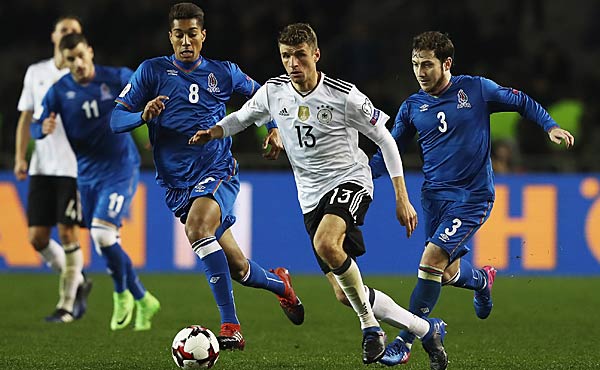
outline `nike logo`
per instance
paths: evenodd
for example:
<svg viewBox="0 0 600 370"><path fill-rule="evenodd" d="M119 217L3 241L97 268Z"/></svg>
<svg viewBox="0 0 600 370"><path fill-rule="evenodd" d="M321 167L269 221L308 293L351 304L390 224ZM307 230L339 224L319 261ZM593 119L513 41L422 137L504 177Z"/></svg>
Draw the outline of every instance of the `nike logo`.
<svg viewBox="0 0 600 370"><path fill-rule="evenodd" d="M123 319L117 321L117 324L120 325L124 323L128 317L129 315L129 313L123 317Z"/></svg>

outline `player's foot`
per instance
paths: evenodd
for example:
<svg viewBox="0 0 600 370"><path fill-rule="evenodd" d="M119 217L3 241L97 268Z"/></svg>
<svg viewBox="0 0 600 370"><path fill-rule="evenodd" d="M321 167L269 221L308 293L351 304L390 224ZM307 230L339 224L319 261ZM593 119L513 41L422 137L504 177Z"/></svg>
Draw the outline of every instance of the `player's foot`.
<svg viewBox="0 0 600 370"><path fill-rule="evenodd" d="M115 330L119 330L124 328L131 322L133 314L134 303L134 299L131 293L127 289L121 293L113 292L113 312L110 324L110 329L114 331Z"/></svg>
<svg viewBox="0 0 600 370"><path fill-rule="evenodd" d="M379 362L388 366L393 366L408 363L410 356L410 350L402 338L396 337L393 341L386 346L385 352L383 356L379 361Z"/></svg>
<svg viewBox="0 0 600 370"><path fill-rule="evenodd" d="M279 276L285 285L285 291L283 295L278 297L281 307L288 318L293 324L298 325L302 324L304 320L304 308L300 300L297 296L291 284L291 277L288 270L282 267L269 270Z"/></svg>
<svg viewBox="0 0 600 370"><path fill-rule="evenodd" d="M443 320L436 318L428 318L426 319L430 324L430 328L427 334L422 339L422 345L426 352L428 353L430 361L430 370L446 370L448 363L448 358L443 343L446 332L446 324Z"/></svg>
<svg viewBox="0 0 600 370"><path fill-rule="evenodd" d="M363 363L368 364L376 362L381 359L384 354L385 350L385 339L386 337L384 331L379 327L371 327L363 329L362 351L363 349Z"/></svg>
<svg viewBox="0 0 600 370"><path fill-rule="evenodd" d="M147 330L151 329L151 320L154 315L160 310L160 302L147 290L145 294L140 300L135 301L136 309L136 315L134 327L134 331L140 331Z"/></svg>
<svg viewBox="0 0 600 370"><path fill-rule="evenodd" d="M482 290L474 292L474 306L475 312L478 318L482 319L486 319L490 314L493 308L493 304L491 296L491 292L497 270L491 266L484 266L482 269L486 276L486 284Z"/></svg>
<svg viewBox="0 0 600 370"><path fill-rule="evenodd" d="M243 337L241 332L241 328L239 324L225 323L221 325L219 336L217 338L221 350L243 350L245 346L245 341Z"/></svg>
<svg viewBox="0 0 600 370"><path fill-rule="evenodd" d="M75 318L72 313L64 309L60 308L55 310L52 314L44 318L46 322L59 323L67 323L71 322L75 320Z"/></svg>
<svg viewBox="0 0 600 370"><path fill-rule="evenodd" d="M93 285L92 280L84 276L85 280L80 284L77 290L73 310L73 312L75 319L80 319L85 313L87 309L87 299L91 291Z"/></svg>

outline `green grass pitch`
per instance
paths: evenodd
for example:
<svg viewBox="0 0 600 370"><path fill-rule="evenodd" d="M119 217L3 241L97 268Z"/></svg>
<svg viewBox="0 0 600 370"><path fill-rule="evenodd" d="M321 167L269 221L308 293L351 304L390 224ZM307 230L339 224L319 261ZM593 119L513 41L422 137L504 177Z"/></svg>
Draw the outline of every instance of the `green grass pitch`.
<svg viewBox="0 0 600 370"><path fill-rule="evenodd" d="M161 300L162 309L155 318L152 331L135 333L131 328L117 332L109 331L109 320L112 308L112 283L107 275L93 274L94 288L90 296L88 313L81 321L62 325L44 323L42 318L49 313L56 299L57 275L8 273L0 275L0 369L89 369L100 370L133 369L177 369L169 354L172 337L182 328L190 324L201 324L218 332L219 322L217 310L203 274L142 274L143 283ZM446 347L450 361L449 369L600 369L600 278L512 277L499 273L493 294L495 306L491 316L486 320L477 320L472 307L472 292L446 286L434 314L449 323ZM361 335L358 320L351 309L337 303L324 276L293 276L294 286L305 305L306 319L302 326L293 326L283 315L274 296L267 292L235 285L236 303L247 345L244 352L222 352L214 369L263 370L388 369L382 365L376 364L365 367L361 361ZM388 276L365 276L366 283L386 292L406 308L415 277ZM397 369L429 369L427 357L420 345L416 343L410 362ZM383 325L390 339L396 335L396 329Z"/></svg>

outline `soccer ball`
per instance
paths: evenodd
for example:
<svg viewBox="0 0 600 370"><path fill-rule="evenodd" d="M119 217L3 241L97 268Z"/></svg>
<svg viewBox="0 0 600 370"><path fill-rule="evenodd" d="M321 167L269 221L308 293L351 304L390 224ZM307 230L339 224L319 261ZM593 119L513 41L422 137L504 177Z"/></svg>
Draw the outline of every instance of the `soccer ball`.
<svg viewBox="0 0 600 370"><path fill-rule="evenodd" d="M172 345L172 356L177 366L183 369L207 369L213 367L217 361L219 356L219 344L217 339L213 332L206 328L199 325L191 325L179 331L175 336Z"/></svg>

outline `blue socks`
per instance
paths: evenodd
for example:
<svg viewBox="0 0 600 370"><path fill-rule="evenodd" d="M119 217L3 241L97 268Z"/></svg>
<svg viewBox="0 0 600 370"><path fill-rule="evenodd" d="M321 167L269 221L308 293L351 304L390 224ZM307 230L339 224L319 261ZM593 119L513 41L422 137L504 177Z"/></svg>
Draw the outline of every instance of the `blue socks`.
<svg viewBox="0 0 600 370"><path fill-rule="evenodd" d="M474 269L470 262L464 259L460 259L460 264L459 275L455 282L451 282L451 285L471 290L478 291L484 287L486 283L486 275L483 271L478 269Z"/></svg>
<svg viewBox="0 0 600 370"><path fill-rule="evenodd" d="M104 258L113 280L115 292L120 293L128 288L136 300L141 299L144 295L146 290L140 281L134 269L130 258L122 248L118 242L108 247L101 247L102 257Z"/></svg>
<svg viewBox="0 0 600 370"><path fill-rule="evenodd" d="M233 290L227 258L224 252L213 235L197 240L192 244L192 248L202 261L204 266L205 274L221 315L221 324L226 323L239 324L236 314L235 304L233 294Z"/></svg>
<svg viewBox="0 0 600 370"><path fill-rule="evenodd" d="M268 290L280 296L284 294L285 290L285 285L278 275L264 269L262 267L252 260L248 259L249 265L249 270L247 274L240 282L242 285L257 288Z"/></svg>

